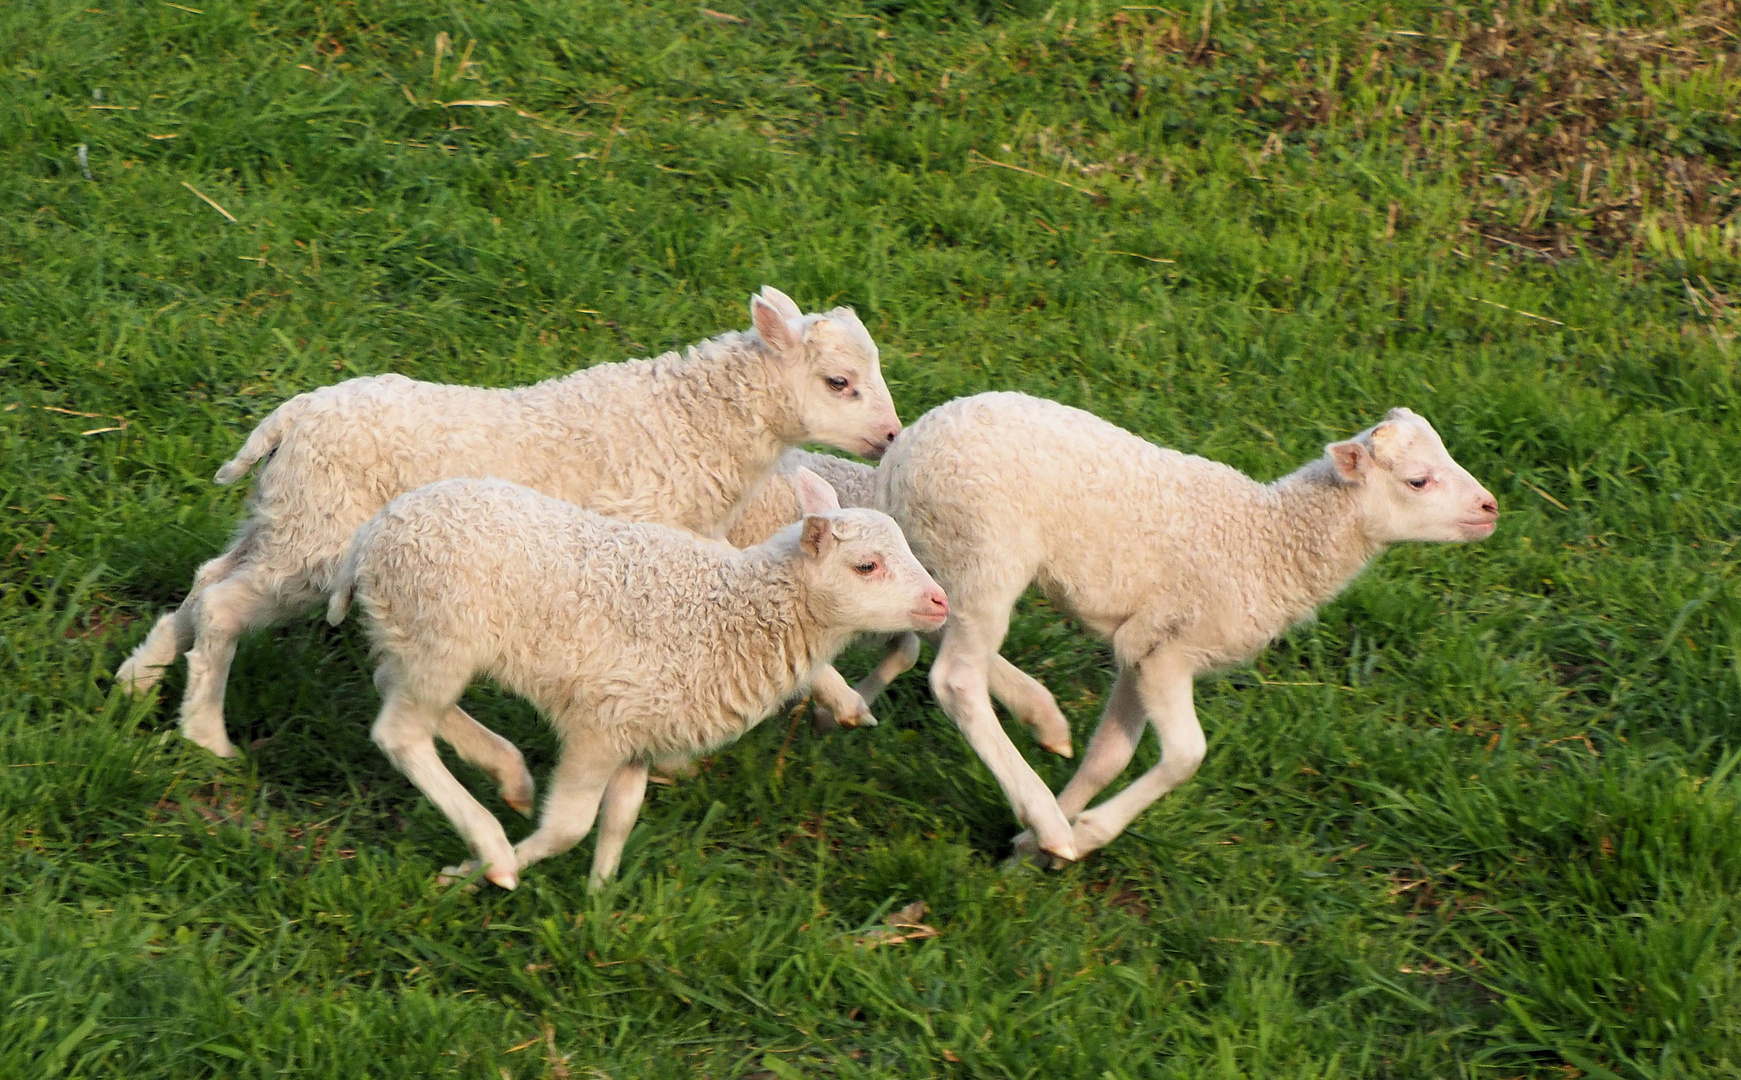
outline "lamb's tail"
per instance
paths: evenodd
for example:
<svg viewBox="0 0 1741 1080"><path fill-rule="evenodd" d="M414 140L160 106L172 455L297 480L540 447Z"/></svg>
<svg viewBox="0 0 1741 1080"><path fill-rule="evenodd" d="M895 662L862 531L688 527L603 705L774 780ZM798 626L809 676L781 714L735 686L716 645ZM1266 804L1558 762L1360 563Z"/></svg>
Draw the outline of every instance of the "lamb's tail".
<svg viewBox="0 0 1741 1080"><path fill-rule="evenodd" d="M342 624L350 609L354 595L356 579L368 536L373 530L366 523L353 536L349 547L341 562L331 589L326 617L329 624L335 626Z"/></svg>
<svg viewBox="0 0 1741 1080"><path fill-rule="evenodd" d="M219 469L214 478L217 484L227 485L245 476L255 464L272 453L278 446L294 422L301 413L308 395L304 394L293 398L278 407L252 431L237 455Z"/></svg>

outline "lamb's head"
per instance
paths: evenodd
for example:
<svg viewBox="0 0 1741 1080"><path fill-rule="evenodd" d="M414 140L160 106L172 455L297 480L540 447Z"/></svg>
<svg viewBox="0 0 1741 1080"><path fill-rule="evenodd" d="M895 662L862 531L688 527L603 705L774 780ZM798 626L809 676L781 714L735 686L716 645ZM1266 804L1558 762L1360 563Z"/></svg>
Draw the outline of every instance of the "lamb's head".
<svg viewBox="0 0 1741 1080"><path fill-rule="evenodd" d="M818 442L873 459L879 458L902 428L881 373L877 346L850 308L838 308L823 314L804 315L789 297L768 285L751 299L752 324L763 342L777 358L791 391L805 442Z"/></svg>
<svg viewBox="0 0 1741 1080"><path fill-rule="evenodd" d="M878 511L865 509L841 509L834 490L814 472L800 467L794 478L803 517L798 526L800 557L814 610L833 626L858 632L883 633L939 630L949 610L946 595L915 558L894 519Z"/></svg>
<svg viewBox="0 0 1741 1080"><path fill-rule="evenodd" d="M1377 542L1426 541L1458 542L1482 540L1493 533L1499 513L1495 497L1450 457L1435 429L1423 418L1405 408L1392 409L1385 420L1353 438L1327 446L1327 455L1342 482L1359 487L1369 536Z"/></svg>

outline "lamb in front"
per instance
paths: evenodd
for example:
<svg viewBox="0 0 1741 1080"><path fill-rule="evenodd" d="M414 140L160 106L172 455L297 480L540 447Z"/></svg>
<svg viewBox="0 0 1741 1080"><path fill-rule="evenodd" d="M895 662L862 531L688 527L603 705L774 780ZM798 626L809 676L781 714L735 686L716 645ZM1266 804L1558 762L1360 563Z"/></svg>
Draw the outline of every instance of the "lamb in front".
<svg viewBox="0 0 1741 1080"><path fill-rule="evenodd" d="M875 504L897 520L918 558L949 593L952 608L929 679L938 700L997 779L1025 829L1016 848L1071 861L1110 842L1147 806L1194 775L1207 746L1193 707L1193 679L1203 672L1249 660L1274 638L1331 599L1390 544L1480 541L1493 533L1499 511L1494 497L1453 459L1428 421L1401 407L1353 438L1329 444L1322 456L1273 483L1260 483L1223 464L1157 447L1084 411L1017 393L989 393L948 402L911 424L878 467ZM1056 800L1000 727L988 698L988 675L1017 600L1032 583L1056 606L1112 645L1117 679L1076 774ZM1088 803L1128 765L1146 723L1153 726L1163 751L1159 763L1123 790L1090 809Z"/></svg>

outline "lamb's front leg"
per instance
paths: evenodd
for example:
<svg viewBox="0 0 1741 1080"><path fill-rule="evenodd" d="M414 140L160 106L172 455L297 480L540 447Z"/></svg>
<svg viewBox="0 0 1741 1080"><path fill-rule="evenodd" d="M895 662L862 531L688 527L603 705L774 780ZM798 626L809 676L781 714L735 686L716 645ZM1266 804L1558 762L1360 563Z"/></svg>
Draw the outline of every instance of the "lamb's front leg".
<svg viewBox="0 0 1741 1080"><path fill-rule="evenodd" d="M1043 749L1063 757L1072 757L1069 726L1050 691L1041 683L999 655L993 655L987 673L990 695L1007 707L1016 718L1033 730ZM865 679L857 685L856 691L867 705L874 702L893 680L914 666L920 656L920 637L912 632L892 637L885 656ZM936 647L941 641L941 634L930 634L925 637Z"/></svg>
<svg viewBox="0 0 1741 1080"><path fill-rule="evenodd" d="M594 862L589 878L589 890L596 890L617 872L626 841L636 820L645 795L649 769L647 763L632 761L623 766L610 778L603 796Z"/></svg>
<svg viewBox="0 0 1741 1080"><path fill-rule="evenodd" d="M590 831L598 814L606 788L612 777L627 761L600 735L572 734L565 739L561 756L550 780L538 829L514 847L517 868L523 870L534 862L567 851Z"/></svg>
<svg viewBox="0 0 1741 1080"><path fill-rule="evenodd" d="M817 733L826 733L844 727L874 727L878 722L865 702L832 665L825 664L817 667L812 674L812 706L813 728Z"/></svg>
<svg viewBox="0 0 1741 1080"><path fill-rule="evenodd" d="M855 691L867 705L875 700L893 680L914 666L920 656L920 639L915 633L903 633L890 638L885 655L867 676L856 686Z"/></svg>
<svg viewBox="0 0 1741 1080"><path fill-rule="evenodd" d="M993 655L988 672L989 692L1018 719L1033 731L1043 749L1067 759L1073 754L1068 723L1059 709L1051 692L1040 682L999 655Z"/></svg>
<svg viewBox="0 0 1741 1080"><path fill-rule="evenodd" d="M1007 625L1007 616L974 618L959 609L952 614L930 674L931 687L940 704L999 783L1020 822L1033 832L1037 848L1068 862L1080 858L1070 826L1045 783L1024 760L998 722L991 706L986 674Z"/></svg>
<svg viewBox="0 0 1741 1080"><path fill-rule="evenodd" d="M1096 850L1115 838L1147 807L1194 775L1206 754L1206 740L1195 713L1193 698L1193 670L1186 658L1157 651L1137 665L1136 688L1141 705L1158 736L1162 752L1161 761L1115 796L1073 817L1073 837L1080 853Z"/></svg>

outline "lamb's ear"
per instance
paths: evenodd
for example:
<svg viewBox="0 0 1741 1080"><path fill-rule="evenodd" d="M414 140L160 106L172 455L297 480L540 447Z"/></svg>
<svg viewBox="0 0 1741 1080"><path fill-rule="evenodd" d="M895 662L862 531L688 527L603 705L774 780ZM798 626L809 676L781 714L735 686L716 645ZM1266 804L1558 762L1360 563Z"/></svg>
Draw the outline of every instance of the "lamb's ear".
<svg viewBox="0 0 1741 1080"><path fill-rule="evenodd" d="M1346 481L1358 483L1373 466L1372 457L1366 446L1357 440L1346 440L1327 445L1326 452L1340 477Z"/></svg>
<svg viewBox="0 0 1741 1080"><path fill-rule="evenodd" d="M1408 418L1413 418L1417 416L1414 412L1406 407L1397 407L1389 410L1386 419L1389 420L1396 420Z"/></svg>
<svg viewBox="0 0 1741 1080"><path fill-rule="evenodd" d="M801 513L806 516L839 511L841 507L835 490L817 474L805 467L799 467L793 475Z"/></svg>
<svg viewBox="0 0 1741 1080"><path fill-rule="evenodd" d="M759 295L776 309L789 321L800 321L804 315L796 303L787 295L770 285L763 285Z"/></svg>
<svg viewBox="0 0 1741 1080"><path fill-rule="evenodd" d="M812 557L821 557L833 547L835 540L830 519L820 516L808 516L803 519L800 540L800 548Z"/></svg>
<svg viewBox="0 0 1741 1080"><path fill-rule="evenodd" d="M753 327L764 342L777 354L783 357L792 357L798 355L801 345L796 320L789 320L776 305L760 295L752 295L750 305L750 312Z"/></svg>

